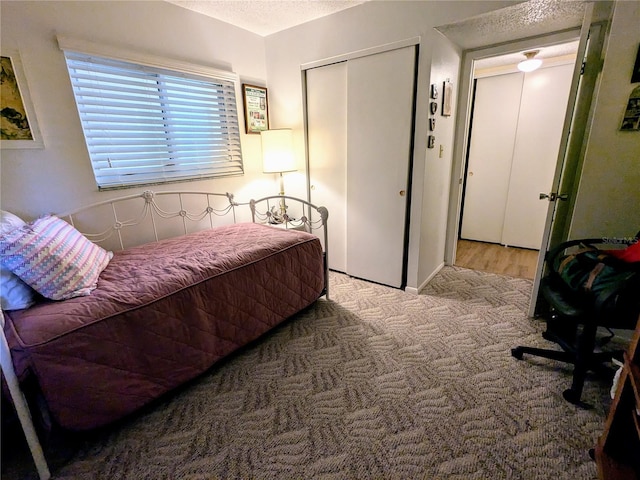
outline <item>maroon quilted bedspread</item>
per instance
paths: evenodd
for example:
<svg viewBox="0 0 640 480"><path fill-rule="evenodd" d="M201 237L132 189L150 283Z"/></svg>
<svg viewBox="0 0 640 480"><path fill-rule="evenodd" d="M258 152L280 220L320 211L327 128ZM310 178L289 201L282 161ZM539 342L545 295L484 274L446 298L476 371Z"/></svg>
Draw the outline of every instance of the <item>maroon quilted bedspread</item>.
<svg viewBox="0 0 640 480"><path fill-rule="evenodd" d="M35 375L51 414L62 427L73 430L91 429L118 419L210 368L216 361L255 339L290 316L313 303L323 293L324 274L321 244L315 236L302 232L278 229L256 224L240 224L216 228L116 252L110 263L100 276L98 287L91 295L58 302L44 302L25 310L7 312L5 329L19 378Z"/></svg>

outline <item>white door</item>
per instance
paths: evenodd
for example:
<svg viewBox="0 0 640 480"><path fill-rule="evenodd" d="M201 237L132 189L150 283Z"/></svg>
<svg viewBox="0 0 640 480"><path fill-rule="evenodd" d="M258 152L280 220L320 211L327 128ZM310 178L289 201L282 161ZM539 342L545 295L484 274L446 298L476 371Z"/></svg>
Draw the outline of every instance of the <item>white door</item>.
<svg viewBox="0 0 640 480"><path fill-rule="evenodd" d="M572 78L574 64L569 64L540 69L526 74L524 83L513 156L501 244L533 249L540 249L544 230L548 204L540 201L540 193L549 192L552 185Z"/></svg>
<svg viewBox="0 0 640 480"><path fill-rule="evenodd" d="M347 62L342 62L306 71L308 148L310 187L310 202L318 206L326 206L330 215L328 233L329 251L328 256L329 268L341 272L347 272L346 234L347 230L346 194L347 136Z"/></svg>
<svg viewBox="0 0 640 480"><path fill-rule="evenodd" d="M558 155L551 193L567 200L561 201L549 201L542 243L539 256L528 314L534 316L537 308L540 284L544 270L544 257L547 250L568 239L568 227L579 183L579 165L583 155L583 146L591 121L590 109L595 95L597 81L601 67L601 56L608 30L594 17L594 7L599 8L601 16L612 11L612 3L599 1L586 5L581 31L577 59L574 69L569 99L567 105L560 149Z"/></svg>
<svg viewBox="0 0 640 480"><path fill-rule="evenodd" d="M412 124L415 48L408 47L360 58L348 62L348 115L347 210L348 214L347 233L347 272L352 275L395 287L402 286L403 263L405 243L405 226Z"/></svg>
<svg viewBox="0 0 640 480"><path fill-rule="evenodd" d="M501 243L511 166L524 76L520 72L477 79L471 132L461 235L462 239Z"/></svg>
<svg viewBox="0 0 640 480"><path fill-rule="evenodd" d="M307 128L310 187L310 201L317 205L326 205L329 211L329 267L361 278L396 287L402 287L405 249L405 226L413 117L415 62L415 47L411 46L351 59L345 62L306 70Z"/></svg>

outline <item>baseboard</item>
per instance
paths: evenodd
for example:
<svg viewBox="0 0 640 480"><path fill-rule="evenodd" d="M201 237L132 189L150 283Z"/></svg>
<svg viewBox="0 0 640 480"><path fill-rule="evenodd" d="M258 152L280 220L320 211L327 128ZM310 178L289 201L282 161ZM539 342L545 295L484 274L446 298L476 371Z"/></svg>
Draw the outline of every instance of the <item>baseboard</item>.
<svg viewBox="0 0 640 480"><path fill-rule="evenodd" d="M407 293L418 295L446 264L443 261L429 276L418 288L412 287L405 287L404 291Z"/></svg>

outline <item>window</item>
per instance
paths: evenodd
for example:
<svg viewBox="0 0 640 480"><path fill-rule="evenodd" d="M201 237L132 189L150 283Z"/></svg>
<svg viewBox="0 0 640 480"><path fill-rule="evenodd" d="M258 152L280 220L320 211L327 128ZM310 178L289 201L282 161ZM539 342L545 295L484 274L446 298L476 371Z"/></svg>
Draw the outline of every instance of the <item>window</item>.
<svg viewBox="0 0 640 480"><path fill-rule="evenodd" d="M100 189L216 177L243 173L239 126L235 97L235 81L222 75L207 75L112 59L65 49L65 57L96 181Z"/></svg>

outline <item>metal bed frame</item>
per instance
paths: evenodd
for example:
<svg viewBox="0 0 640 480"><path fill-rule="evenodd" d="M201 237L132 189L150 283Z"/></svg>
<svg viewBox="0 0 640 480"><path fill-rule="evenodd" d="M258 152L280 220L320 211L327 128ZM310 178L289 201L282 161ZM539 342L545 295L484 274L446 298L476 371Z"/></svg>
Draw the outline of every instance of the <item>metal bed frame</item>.
<svg viewBox="0 0 640 480"><path fill-rule="evenodd" d="M324 296L329 297L328 272L328 237L327 228L328 210L324 207L318 207L303 199L281 195L269 196L243 203L235 202L233 194L195 191L164 191L156 192L148 190L141 193L119 197L92 204L69 212L58 215L77 229L90 240L112 250L120 250L140 244L178 236L224 224L248 221L313 233L320 237L323 246L324 276ZM48 480L51 476L28 406L13 367L10 350L4 334L4 317L0 310L0 327L2 327L0 343L0 367L4 375L39 476L40 480ZM147 228L146 233L127 239L124 232L134 228ZM173 223L172 228L161 230L161 222ZM250 214L243 217L243 207L248 207ZM285 205L285 201L293 202L294 209ZM233 221L219 221L230 215ZM289 215L292 210L299 213Z"/></svg>

